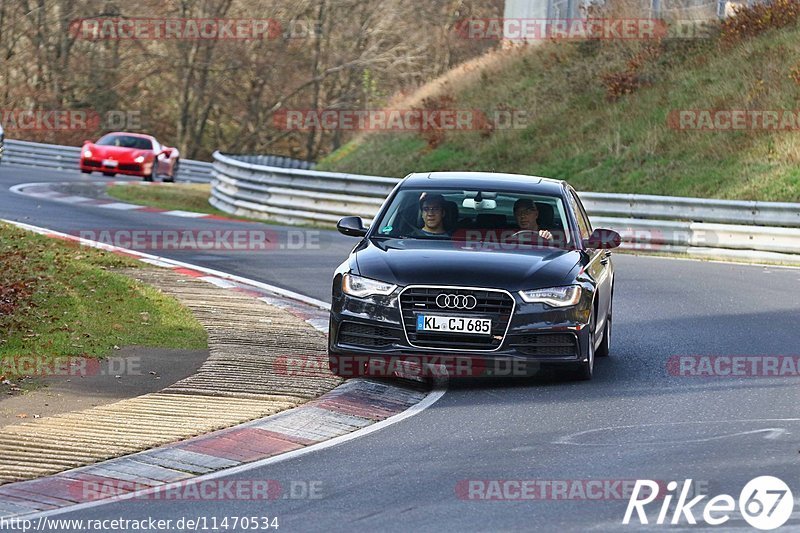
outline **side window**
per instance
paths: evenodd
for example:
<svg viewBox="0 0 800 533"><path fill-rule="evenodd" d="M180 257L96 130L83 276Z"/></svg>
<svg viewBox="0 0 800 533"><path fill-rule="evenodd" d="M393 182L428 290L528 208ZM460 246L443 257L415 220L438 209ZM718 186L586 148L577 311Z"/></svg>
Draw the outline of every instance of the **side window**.
<svg viewBox="0 0 800 533"><path fill-rule="evenodd" d="M581 237L581 239L588 239L592 231L591 225L580 201L574 191L570 191L570 200L575 213Z"/></svg>
<svg viewBox="0 0 800 533"><path fill-rule="evenodd" d="M572 192L575 196L580 212L588 230L588 233L591 235L593 228L589 217L585 210L583 205L576 193Z"/></svg>

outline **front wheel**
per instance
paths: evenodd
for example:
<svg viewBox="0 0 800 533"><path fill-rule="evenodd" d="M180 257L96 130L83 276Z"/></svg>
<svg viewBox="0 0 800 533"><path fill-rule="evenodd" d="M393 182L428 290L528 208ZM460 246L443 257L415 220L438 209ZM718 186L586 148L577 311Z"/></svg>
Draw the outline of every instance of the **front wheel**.
<svg viewBox="0 0 800 533"><path fill-rule="evenodd" d="M590 320L588 340L588 346L585 360L579 362L576 368L576 379L581 380L591 380L593 376L593 371L595 355L595 344L596 340L595 336L596 322L596 314L593 312Z"/></svg>
<svg viewBox="0 0 800 533"><path fill-rule="evenodd" d="M164 182L174 183L175 182L179 167L179 160L176 160L172 168L172 172L170 176L165 176L163 179Z"/></svg>
<svg viewBox="0 0 800 533"><path fill-rule="evenodd" d="M158 165L157 161L155 161L152 166L151 173L148 175L144 176L144 181L149 182L153 182L157 180L158 176Z"/></svg>
<svg viewBox="0 0 800 533"><path fill-rule="evenodd" d="M599 357L608 357L610 353L612 332L612 304L610 303L603 334L603 338L600 345L597 349L595 355Z"/></svg>

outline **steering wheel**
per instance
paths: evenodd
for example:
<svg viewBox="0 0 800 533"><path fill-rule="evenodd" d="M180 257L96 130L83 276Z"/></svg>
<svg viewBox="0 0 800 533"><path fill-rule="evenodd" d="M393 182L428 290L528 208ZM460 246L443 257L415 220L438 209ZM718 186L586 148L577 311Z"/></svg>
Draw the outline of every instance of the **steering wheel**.
<svg viewBox="0 0 800 533"><path fill-rule="evenodd" d="M535 233L537 237L539 236L538 231L539 230L521 229L512 234L509 238L516 238L522 234L525 233Z"/></svg>

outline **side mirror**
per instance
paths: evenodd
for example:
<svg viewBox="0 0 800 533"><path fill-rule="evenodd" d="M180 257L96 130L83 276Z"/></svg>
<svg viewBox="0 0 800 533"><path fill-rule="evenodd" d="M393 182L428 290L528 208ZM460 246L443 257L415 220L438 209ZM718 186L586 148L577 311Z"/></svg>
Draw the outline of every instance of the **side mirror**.
<svg viewBox="0 0 800 533"><path fill-rule="evenodd" d="M84 140L83 142L84 146L86 144L91 144L94 142L91 140Z"/></svg>
<svg viewBox="0 0 800 533"><path fill-rule="evenodd" d="M341 233L345 235L357 237L361 237L366 236L367 230L363 225L361 217L351 216L349 217L345 217L339 220L337 224L337 230Z"/></svg>
<svg viewBox="0 0 800 533"><path fill-rule="evenodd" d="M612 249L618 247L621 242L621 237L619 233L613 230L607 229L599 228L594 230L590 237L584 240L584 245L586 248L599 249Z"/></svg>

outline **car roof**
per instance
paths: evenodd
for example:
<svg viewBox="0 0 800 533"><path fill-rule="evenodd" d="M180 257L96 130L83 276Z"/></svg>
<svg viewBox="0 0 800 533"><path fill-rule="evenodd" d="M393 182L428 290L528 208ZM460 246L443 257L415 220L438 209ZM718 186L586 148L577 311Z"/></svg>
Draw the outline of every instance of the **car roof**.
<svg viewBox="0 0 800 533"><path fill-rule="evenodd" d="M504 173L456 171L440 172L414 173L407 175L402 184L402 188L434 188L438 189L457 188L471 188L547 194L560 196L564 181L534 176Z"/></svg>
<svg viewBox="0 0 800 533"><path fill-rule="evenodd" d="M103 137L111 135L123 135L135 137L145 138L154 141L155 137L151 135L139 133L123 132L110 132L101 136Z"/></svg>

